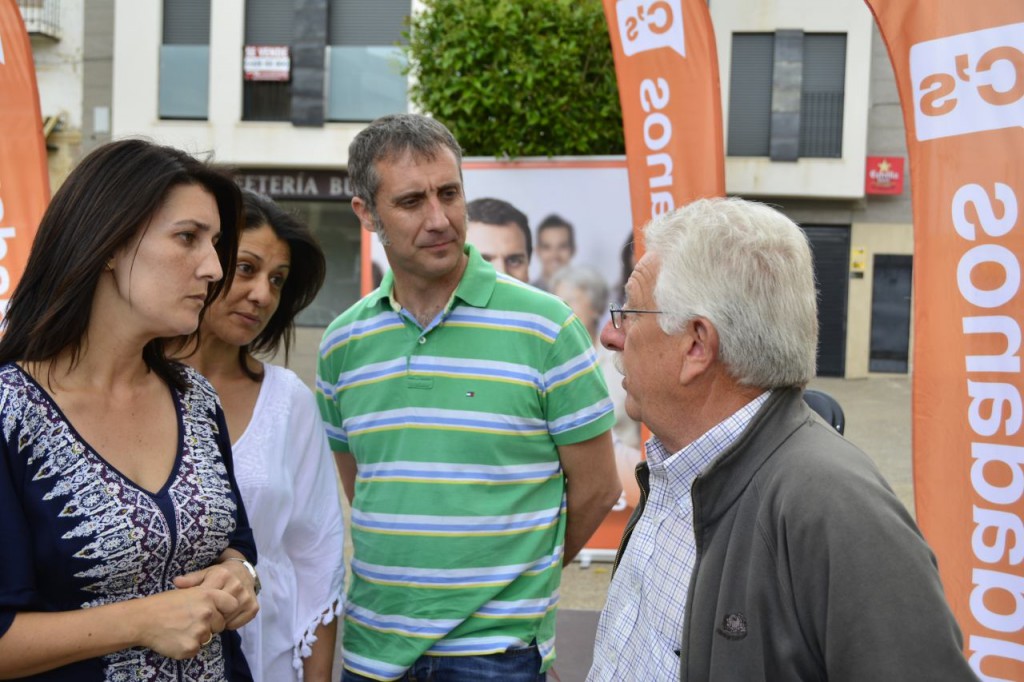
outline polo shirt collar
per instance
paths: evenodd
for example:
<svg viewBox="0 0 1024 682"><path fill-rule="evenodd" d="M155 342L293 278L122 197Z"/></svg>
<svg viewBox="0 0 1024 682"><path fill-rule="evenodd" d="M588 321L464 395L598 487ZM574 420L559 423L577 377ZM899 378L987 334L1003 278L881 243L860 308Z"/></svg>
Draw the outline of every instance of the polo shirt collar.
<svg viewBox="0 0 1024 682"><path fill-rule="evenodd" d="M394 277L392 269L388 268L382 278L380 285L369 294L367 296L368 302L375 306L379 306L383 302L390 300L394 285Z"/></svg>
<svg viewBox="0 0 1024 682"><path fill-rule="evenodd" d="M497 274L493 267L482 258L474 246L466 243L463 250L468 256L467 266L448 306L449 310L456 300L471 306L481 308L486 307L496 286ZM367 296L371 304L378 306L385 304L397 313L402 307L393 299L394 279L393 272L390 268L384 273L380 286Z"/></svg>
<svg viewBox="0 0 1024 682"><path fill-rule="evenodd" d="M490 300L496 286L497 274L492 265L485 261L473 245L467 243L464 248L469 257L466 269L454 293L453 298L474 307L481 308L486 307Z"/></svg>

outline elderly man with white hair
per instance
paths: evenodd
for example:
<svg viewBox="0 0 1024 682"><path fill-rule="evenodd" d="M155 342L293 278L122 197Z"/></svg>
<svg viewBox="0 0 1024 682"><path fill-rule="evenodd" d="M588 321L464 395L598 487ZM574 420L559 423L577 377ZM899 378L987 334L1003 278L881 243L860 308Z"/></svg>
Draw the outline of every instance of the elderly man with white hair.
<svg viewBox="0 0 1024 682"><path fill-rule="evenodd" d="M961 634L944 596L933 555L914 522L867 455L815 415L802 399L803 389L814 374L817 339L816 293L809 245L800 228L778 211L761 204L733 198L700 200L653 221L645 230L646 251L626 285L627 302L614 308L600 340L618 355L630 416L647 424L653 434L637 473L644 495L624 534L606 604L601 615L589 681L678 679L692 682L866 680L975 680L961 649Z"/></svg>

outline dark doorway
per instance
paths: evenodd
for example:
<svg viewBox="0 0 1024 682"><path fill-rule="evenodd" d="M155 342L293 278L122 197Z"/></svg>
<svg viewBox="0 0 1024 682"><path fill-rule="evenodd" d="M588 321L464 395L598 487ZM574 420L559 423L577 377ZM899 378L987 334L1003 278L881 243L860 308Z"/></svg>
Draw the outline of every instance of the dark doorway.
<svg viewBox="0 0 1024 682"><path fill-rule="evenodd" d="M819 335L817 372L819 376L845 377L845 353L850 247L850 229L846 226L805 226L803 228L811 244L816 280L819 292L818 306Z"/></svg>
<svg viewBox="0 0 1024 682"><path fill-rule="evenodd" d="M908 373L908 367L911 308L912 268L912 255L874 255L869 370L873 372Z"/></svg>

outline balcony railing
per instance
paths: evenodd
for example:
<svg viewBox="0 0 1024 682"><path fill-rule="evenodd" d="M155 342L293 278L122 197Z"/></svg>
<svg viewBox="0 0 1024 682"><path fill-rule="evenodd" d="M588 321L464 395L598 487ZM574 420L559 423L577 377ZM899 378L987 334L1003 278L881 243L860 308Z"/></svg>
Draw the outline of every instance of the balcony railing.
<svg viewBox="0 0 1024 682"><path fill-rule="evenodd" d="M18 0L18 5L21 11L27 32L31 35L40 35L56 40L61 40L60 4L60 0Z"/></svg>

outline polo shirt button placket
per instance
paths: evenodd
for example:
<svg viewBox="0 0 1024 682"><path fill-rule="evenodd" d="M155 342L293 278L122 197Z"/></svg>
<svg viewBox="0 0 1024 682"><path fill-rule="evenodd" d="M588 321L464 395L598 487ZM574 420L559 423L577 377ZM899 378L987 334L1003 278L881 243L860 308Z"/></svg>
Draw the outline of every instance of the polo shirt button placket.
<svg viewBox="0 0 1024 682"><path fill-rule="evenodd" d="M424 336L420 336L418 339L418 343L421 345L425 344L426 342L426 337Z"/></svg>

